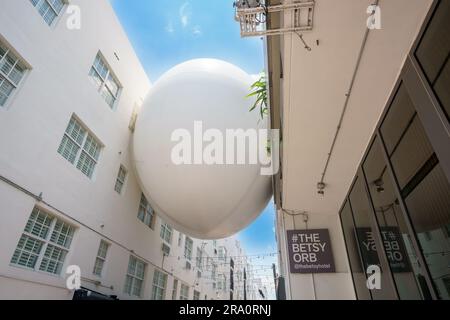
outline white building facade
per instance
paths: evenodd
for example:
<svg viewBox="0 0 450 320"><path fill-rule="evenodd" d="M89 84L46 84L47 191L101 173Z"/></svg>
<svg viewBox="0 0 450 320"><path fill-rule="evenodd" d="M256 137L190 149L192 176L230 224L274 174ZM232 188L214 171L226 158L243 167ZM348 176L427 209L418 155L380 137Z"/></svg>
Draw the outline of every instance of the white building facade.
<svg viewBox="0 0 450 320"><path fill-rule="evenodd" d="M66 267L76 264L81 270L81 287L100 296L127 299L230 299L230 261L246 255L234 238L215 241L204 241L190 238L174 230L159 219L142 194L131 166L130 151L134 122L141 104L151 85L108 0L0 0L0 218L0 299L72 299L75 292L66 287ZM244 286L240 285L233 290L233 299L244 299ZM246 264L235 263L234 274L243 274ZM79 12L81 18L78 29L76 17Z"/></svg>

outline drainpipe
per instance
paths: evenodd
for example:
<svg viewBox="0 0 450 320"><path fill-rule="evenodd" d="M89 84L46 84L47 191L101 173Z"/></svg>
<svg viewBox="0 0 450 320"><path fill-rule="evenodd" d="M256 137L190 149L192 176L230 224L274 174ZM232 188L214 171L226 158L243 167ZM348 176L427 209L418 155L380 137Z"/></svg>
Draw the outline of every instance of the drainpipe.
<svg viewBox="0 0 450 320"><path fill-rule="evenodd" d="M359 52L356 65L353 73L349 88L345 95L346 97L337 128L333 140L330 150L328 154L325 166L318 186L323 186L322 191L325 186L325 179L326 175L331 159L333 153L337 142L338 137L342 127L343 122L348 106L357 75L360 68L361 63L364 51L365 51L370 30L367 26L366 28L364 36ZM373 6L378 6L380 1L381 0L376 0Z"/></svg>

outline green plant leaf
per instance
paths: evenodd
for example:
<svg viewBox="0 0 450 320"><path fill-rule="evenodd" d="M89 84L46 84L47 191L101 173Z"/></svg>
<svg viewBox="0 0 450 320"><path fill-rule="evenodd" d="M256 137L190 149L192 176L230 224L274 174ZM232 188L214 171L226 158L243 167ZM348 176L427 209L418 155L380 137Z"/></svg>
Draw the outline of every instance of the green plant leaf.
<svg viewBox="0 0 450 320"><path fill-rule="evenodd" d="M264 119L264 116L269 114L267 103L267 83L265 73L262 73L259 79L251 85L251 92L245 98L255 97L256 95L256 100L249 110L250 112L254 111L258 106L261 119Z"/></svg>

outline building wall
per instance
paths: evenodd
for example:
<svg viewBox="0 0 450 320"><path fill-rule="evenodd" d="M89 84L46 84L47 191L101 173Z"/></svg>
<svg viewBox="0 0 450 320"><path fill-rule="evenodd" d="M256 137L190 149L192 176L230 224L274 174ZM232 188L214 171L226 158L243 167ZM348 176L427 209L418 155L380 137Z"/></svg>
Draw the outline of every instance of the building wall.
<svg viewBox="0 0 450 320"><path fill-rule="evenodd" d="M130 254L146 262L145 278L141 299L151 298L154 269L161 270L168 275L165 298L172 299L173 277L180 280L176 297L179 298L180 284L184 283L189 286L189 298L193 298L194 287L199 290L201 299L229 298L213 288L213 278L208 279L209 266L204 265L201 279L196 279L198 270L195 266L196 247L203 248L204 254L216 260L213 243L194 239L191 270L185 270L184 246L185 236L178 247L179 233L173 230L170 253L166 258L161 251L162 241L160 236L161 220L157 217L152 230L137 218L141 193L131 165L130 146L132 131L128 128L134 112L142 102L150 88L151 84L110 5L108 0L70 0L69 4L81 7L81 30L70 30L66 25L69 14L63 12L49 27L29 0L1 0L0 5L0 39L21 59L28 69L18 88L0 110L0 217L2 221L0 225L0 298L51 299L71 299L74 293L65 286L65 268L69 265L79 265L82 272L82 286L105 295L115 295L122 299L133 299L123 292ZM77 228L61 273L56 275L14 266L10 262L28 219L35 206ZM61 139L73 114L103 145L98 163L91 180L57 152ZM111 110L87 75L99 50L122 86L117 104ZM102 239L110 244L101 279L94 275L93 270L99 244ZM114 189L120 164L129 170L123 190L119 195ZM218 241L217 245L225 246L232 255L238 255L238 243L232 239ZM222 272L228 271L225 265Z"/></svg>
<svg viewBox="0 0 450 320"><path fill-rule="evenodd" d="M338 213L363 155L394 86L433 1L380 1L382 27L378 30L371 30L366 39L368 13L367 9L374 1L347 0L343 1L315 1L313 30L301 34L289 33L268 39L268 60L270 80L271 109L272 127L281 129L282 143L280 154L280 174L274 180L277 211L277 234L281 275L286 279L286 295L288 299L356 299L355 291ZM286 230L325 229L329 231L336 273L294 274L290 272L286 241ZM295 23L292 12L286 11L280 15L280 25L285 28L292 27ZM287 213L305 213L309 218L306 226L301 215L294 218ZM319 193L318 182L325 183L324 194ZM271 24L276 28L278 19Z"/></svg>

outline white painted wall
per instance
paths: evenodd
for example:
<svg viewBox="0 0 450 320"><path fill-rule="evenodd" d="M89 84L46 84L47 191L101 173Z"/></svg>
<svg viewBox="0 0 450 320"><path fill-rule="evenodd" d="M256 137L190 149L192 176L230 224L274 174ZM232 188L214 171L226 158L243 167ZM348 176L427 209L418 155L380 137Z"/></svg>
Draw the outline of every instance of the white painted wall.
<svg viewBox="0 0 450 320"><path fill-rule="evenodd" d="M185 271L184 240L178 247L178 231L173 234L170 256L164 259L161 250L160 226L161 220L157 219L153 231L137 219L141 192L131 167L129 147L132 135L128 127L135 106L139 105L152 86L110 5L108 0L71 0L70 4L81 6L81 30L70 30L66 28L67 15L62 14L50 28L28 0L0 0L0 36L3 42L7 42L30 67L19 87L4 108L0 108L0 174L35 195L42 193L43 203L0 180L0 298L49 299L72 299L72 293L65 288L64 274L57 276L10 265L10 261L29 216L36 205L77 228L65 265L80 265L82 272L83 286L108 295L116 295L121 299L130 299L123 292L129 257L132 251L147 262L146 274L142 298L150 299L154 269L159 267L169 274L166 292L167 300L172 296L173 276L189 285L192 299L194 286L201 292L201 298L228 298L229 294L218 296L212 285L212 280L202 278L196 287L196 269ZM74 112L104 145L93 179L89 179L59 154L57 150L69 121ZM123 87L118 103L112 111L88 78L88 73L99 49ZM102 279L92 274L100 239L108 241L110 246ZM120 164L127 168L129 173L121 196L113 190ZM220 240L217 245L225 245L234 256L238 252L236 240ZM212 241L204 247L205 255L215 258ZM195 266L196 247L202 245L202 241L194 240L192 265ZM224 267L223 272L230 272Z"/></svg>

